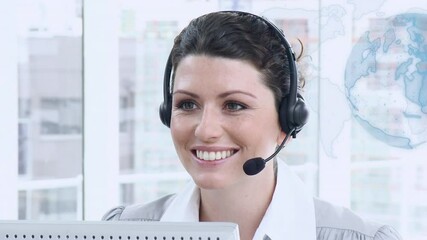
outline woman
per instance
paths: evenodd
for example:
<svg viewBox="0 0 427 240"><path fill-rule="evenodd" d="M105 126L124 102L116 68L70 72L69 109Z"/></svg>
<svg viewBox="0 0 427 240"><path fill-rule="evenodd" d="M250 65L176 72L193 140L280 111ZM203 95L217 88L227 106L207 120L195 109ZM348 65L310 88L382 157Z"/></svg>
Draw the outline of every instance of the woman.
<svg viewBox="0 0 427 240"><path fill-rule="evenodd" d="M307 119L303 99L297 94L296 71L292 52L283 35L271 23L252 14L239 12L214 12L195 19L176 37L165 75L165 101L160 110L163 123L169 127L179 159L193 180L182 192L166 196L148 204L114 208L104 216L104 220L179 221L210 221L233 222L239 224L240 239L401 239L391 227L365 221L348 210L336 207L312 197L304 191L304 186L282 161L273 158L290 136L295 136ZM288 116L295 114L290 121Z"/></svg>

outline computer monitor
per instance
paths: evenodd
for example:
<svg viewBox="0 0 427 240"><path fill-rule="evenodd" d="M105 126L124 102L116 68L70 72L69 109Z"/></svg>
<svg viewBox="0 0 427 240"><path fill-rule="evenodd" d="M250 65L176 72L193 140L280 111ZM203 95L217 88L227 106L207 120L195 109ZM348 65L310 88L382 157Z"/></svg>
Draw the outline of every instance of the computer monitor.
<svg viewBox="0 0 427 240"><path fill-rule="evenodd" d="M51 221L21 221L0 221L0 239L11 240L60 240L156 240L239 240L239 233L237 224L221 222L147 222L125 221Z"/></svg>

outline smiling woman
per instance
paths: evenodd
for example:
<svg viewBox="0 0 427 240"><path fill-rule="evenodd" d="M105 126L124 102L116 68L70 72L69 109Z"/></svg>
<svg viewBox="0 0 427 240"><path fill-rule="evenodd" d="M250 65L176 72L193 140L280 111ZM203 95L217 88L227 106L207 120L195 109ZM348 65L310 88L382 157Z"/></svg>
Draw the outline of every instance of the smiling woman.
<svg viewBox="0 0 427 240"><path fill-rule="evenodd" d="M300 239L304 240L355 239L401 239L396 231L385 225L365 221L347 209L335 206L315 198L306 192L303 184L281 160L266 161L274 156L273 152L280 149L290 135L295 137L304 125L308 114L302 97L299 93L299 86L304 86L298 77L294 54L283 34L271 23L255 15L241 12L214 12L195 19L177 36L165 71L164 102L159 109L162 122L169 127L178 157L193 181L181 192L164 197L148 204L114 208L103 217L107 220L192 221L234 222L238 224L241 239ZM245 173L242 166L253 159L261 160L264 165L252 174Z"/></svg>

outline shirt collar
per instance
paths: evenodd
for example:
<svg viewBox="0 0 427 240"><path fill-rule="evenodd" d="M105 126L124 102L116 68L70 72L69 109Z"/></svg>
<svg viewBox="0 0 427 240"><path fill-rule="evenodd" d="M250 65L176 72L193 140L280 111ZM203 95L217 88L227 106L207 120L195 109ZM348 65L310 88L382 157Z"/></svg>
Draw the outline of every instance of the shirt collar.
<svg viewBox="0 0 427 240"><path fill-rule="evenodd" d="M181 222L198 222L199 220L200 191L193 181L190 181L184 188L181 192L177 193L171 203L166 209L160 220L160 221Z"/></svg>
<svg viewBox="0 0 427 240"><path fill-rule="evenodd" d="M306 191L306 187L302 181L296 176L284 162L278 159L277 183L273 198L255 234L254 239L262 239L266 236L271 239L288 239L311 240L316 240L316 231L314 207L313 197Z"/></svg>
<svg viewBox="0 0 427 240"><path fill-rule="evenodd" d="M299 178L291 171L287 165L278 159L277 183L275 191L271 202L255 234L254 239L289 239L312 240L316 239L316 230L313 197L307 193L306 188ZM172 221L195 222L199 221L199 214L200 192L194 182L190 182L181 192L177 194L162 216L161 221Z"/></svg>

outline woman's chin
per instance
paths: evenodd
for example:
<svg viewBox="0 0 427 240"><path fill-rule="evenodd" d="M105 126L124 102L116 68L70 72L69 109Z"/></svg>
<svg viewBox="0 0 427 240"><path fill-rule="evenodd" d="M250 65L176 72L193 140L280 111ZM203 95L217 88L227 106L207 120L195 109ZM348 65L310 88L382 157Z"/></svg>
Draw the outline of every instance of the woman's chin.
<svg viewBox="0 0 427 240"><path fill-rule="evenodd" d="M217 189L223 189L227 187L230 183L227 184L226 177L224 176L214 176L211 174L207 174L203 176L193 176L193 180L198 187L202 189L212 190Z"/></svg>

